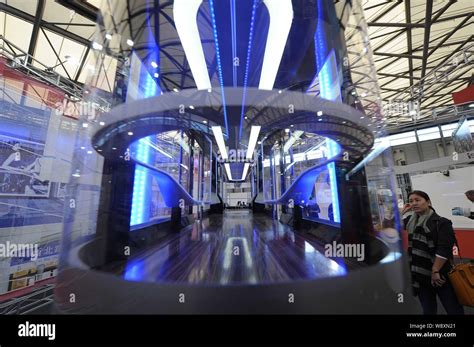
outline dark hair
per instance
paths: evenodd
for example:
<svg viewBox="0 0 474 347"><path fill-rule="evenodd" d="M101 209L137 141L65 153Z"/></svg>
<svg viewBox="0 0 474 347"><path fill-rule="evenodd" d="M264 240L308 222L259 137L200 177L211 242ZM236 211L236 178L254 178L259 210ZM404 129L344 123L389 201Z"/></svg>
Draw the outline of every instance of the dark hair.
<svg viewBox="0 0 474 347"><path fill-rule="evenodd" d="M411 195L417 195L423 198L428 201L430 201L430 199L427 193L424 192L419 190L415 190L411 192L410 192L408 196L408 200L409 199Z"/></svg>
<svg viewBox="0 0 474 347"><path fill-rule="evenodd" d="M411 195L417 195L423 198L427 201L431 201L427 193L423 191L418 190L414 190L408 194L408 199L409 199ZM433 210L435 209L431 206L428 206Z"/></svg>

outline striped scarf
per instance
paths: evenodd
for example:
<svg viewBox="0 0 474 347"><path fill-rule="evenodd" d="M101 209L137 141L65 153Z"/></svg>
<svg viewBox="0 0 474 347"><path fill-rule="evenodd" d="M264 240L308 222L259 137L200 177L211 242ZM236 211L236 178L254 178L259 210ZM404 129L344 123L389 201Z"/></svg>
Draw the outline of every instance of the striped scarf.
<svg viewBox="0 0 474 347"><path fill-rule="evenodd" d="M407 224L408 240L408 255L412 279L412 284L415 296L419 291L420 285L430 285L431 281L431 271L435 256L435 246L430 229L425 225L434 212L431 208L425 214L419 215L415 214L411 216Z"/></svg>

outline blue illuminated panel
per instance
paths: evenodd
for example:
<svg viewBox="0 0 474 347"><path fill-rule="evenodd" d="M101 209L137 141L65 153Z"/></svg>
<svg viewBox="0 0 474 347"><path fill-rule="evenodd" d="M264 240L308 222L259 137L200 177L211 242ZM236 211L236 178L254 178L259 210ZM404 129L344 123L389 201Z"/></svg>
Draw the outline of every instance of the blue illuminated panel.
<svg viewBox="0 0 474 347"><path fill-rule="evenodd" d="M315 35L315 50L319 72L318 76L320 87L320 97L329 100L341 103L340 86L337 70L336 56L334 50L328 48L327 41L328 39L326 35L325 28L324 13L325 5L322 0L318 0L318 18L317 27ZM331 163L327 165L330 179L332 200L333 204L334 222L340 222L340 213L338 195L336 173L335 163ZM339 153L340 149L338 144L331 139L327 138L329 156L331 157Z"/></svg>
<svg viewBox="0 0 474 347"><path fill-rule="evenodd" d="M149 187L150 175L144 167L137 164L135 171L133 191L131 217L130 224L131 226L143 223L149 219L149 211L148 207L149 205L151 188ZM136 149L137 153L136 155L137 159L144 162L148 162L148 158L150 153L150 147L143 141L146 139L139 139Z"/></svg>
<svg viewBox="0 0 474 347"><path fill-rule="evenodd" d="M329 173L330 184L331 188L331 196L333 204L333 208L334 222L340 223L340 212L338 196L337 185L336 174L335 163L333 162L327 165ZM328 138L327 140L329 156L332 157L336 155L340 152L340 147L337 143L332 140Z"/></svg>
<svg viewBox="0 0 474 347"><path fill-rule="evenodd" d="M151 193L151 188L152 176L145 167L137 164L135 169L135 173L133 187L132 204L131 211L130 226L132 226L143 223L149 220L150 213ZM157 84L150 74L146 70L142 77L141 81L143 84L143 97L145 98L153 96L157 94L159 88ZM150 148L146 141L153 142L153 136L139 140L136 147L136 158L145 163L149 163Z"/></svg>

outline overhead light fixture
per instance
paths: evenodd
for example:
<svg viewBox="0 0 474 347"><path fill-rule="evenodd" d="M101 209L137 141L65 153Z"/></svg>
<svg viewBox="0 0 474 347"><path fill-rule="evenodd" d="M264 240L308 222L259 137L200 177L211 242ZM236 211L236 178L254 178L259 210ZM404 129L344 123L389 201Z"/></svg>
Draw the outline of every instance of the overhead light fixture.
<svg viewBox="0 0 474 347"><path fill-rule="evenodd" d="M159 73L154 73L154 77L157 78L159 77Z"/></svg>
<svg viewBox="0 0 474 347"><path fill-rule="evenodd" d="M88 123L83 123L82 126L83 128L87 128L88 127Z"/></svg>
<svg viewBox="0 0 474 347"><path fill-rule="evenodd" d="M474 108L474 103L472 103L468 106L471 108Z"/></svg>
<svg viewBox="0 0 474 347"><path fill-rule="evenodd" d="M176 88L173 88L173 91L177 93L180 91Z"/></svg>
<svg viewBox="0 0 474 347"><path fill-rule="evenodd" d="M266 6L269 14L270 22L268 31L267 40L260 79L259 89L272 90L286 43L290 30L293 18L293 9L291 0L263 0Z"/></svg>
<svg viewBox="0 0 474 347"><path fill-rule="evenodd" d="M105 124L105 122L102 121L98 123L101 125L102 126L106 125Z"/></svg>
<svg viewBox="0 0 474 347"><path fill-rule="evenodd" d="M152 61L151 64L152 67L156 69L158 66L158 64L154 61Z"/></svg>
<svg viewBox="0 0 474 347"><path fill-rule="evenodd" d="M133 46L134 44L134 43L131 39L127 39L126 43L128 44L126 45Z"/></svg>
<svg viewBox="0 0 474 347"><path fill-rule="evenodd" d="M207 121L205 120L202 121L204 122L202 123L207 124Z"/></svg>
<svg viewBox="0 0 474 347"><path fill-rule="evenodd" d="M92 44L92 48L95 50L102 50L103 48L104 47L100 44L94 41Z"/></svg>
<svg viewBox="0 0 474 347"><path fill-rule="evenodd" d="M112 35L108 33L105 35L105 37L107 40L111 40L112 39Z"/></svg>
<svg viewBox="0 0 474 347"><path fill-rule="evenodd" d="M198 90L211 89L211 84L200 36L197 24L197 16L202 0L175 0L173 4L173 15L174 23L191 70Z"/></svg>
<svg viewBox="0 0 474 347"><path fill-rule="evenodd" d="M193 110L196 108L192 105L190 105L189 108Z"/></svg>
<svg viewBox="0 0 474 347"><path fill-rule="evenodd" d="M225 169L229 180L232 180L232 176L230 168L230 164L226 163L227 164L224 164Z"/></svg>
<svg viewBox="0 0 474 347"><path fill-rule="evenodd" d="M210 128L212 129L212 130L218 146L219 150L221 154L222 159L226 160L227 159L228 159L227 149L226 149L223 135L222 130L220 126L214 126Z"/></svg>
<svg viewBox="0 0 474 347"><path fill-rule="evenodd" d="M285 133L289 133L290 129L288 128L286 128L285 131Z"/></svg>
<svg viewBox="0 0 474 347"><path fill-rule="evenodd" d="M245 180L249 169L250 165L249 163L245 163L244 166L244 167L241 180Z"/></svg>
<svg viewBox="0 0 474 347"><path fill-rule="evenodd" d="M249 140L249 144L248 146L246 158L249 159L251 159L253 155L254 150L257 143L258 138L261 127L262 126L252 126L251 129Z"/></svg>
<svg viewBox="0 0 474 347"><path fill-rule="evenodd" d="M283 147L284 153L287 153L288 151L291 147L301 136L304 132L300 130L296 130L291 136L285 143Z"/></svg>
<svg viewBox="0 0 474 347"><path fill-rule="evenodd" d="M133 134L133 132L129 131L128 134L130 136L134 135Z"/></svg>
<svg viewBox="0 0 474 347"><path fill-rule="evenodd" d="M317 117L318 115L319 117L323 115L323 112L322 111L318 111L317 113Z"/></svg>

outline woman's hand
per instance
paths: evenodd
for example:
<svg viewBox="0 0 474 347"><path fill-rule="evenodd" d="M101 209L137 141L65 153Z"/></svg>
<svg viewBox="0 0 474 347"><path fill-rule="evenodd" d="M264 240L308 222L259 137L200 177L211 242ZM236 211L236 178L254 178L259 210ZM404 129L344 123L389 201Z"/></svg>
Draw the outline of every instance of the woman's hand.
<svg viewBox="0 0 474 347"><path fill-rule="evenodd" d="M433 272L431 278L431 282L432 286L437 287L441 287L446 281L447 280L442 279L439 273L440 272Z"/></svg>
<svg viewBox="0 0 474 347"><path fill-rule="evenodd" d="M405 204L402 210L402 215L406 213L411 210L412 206L408 203L406 204Z"/></svg>

